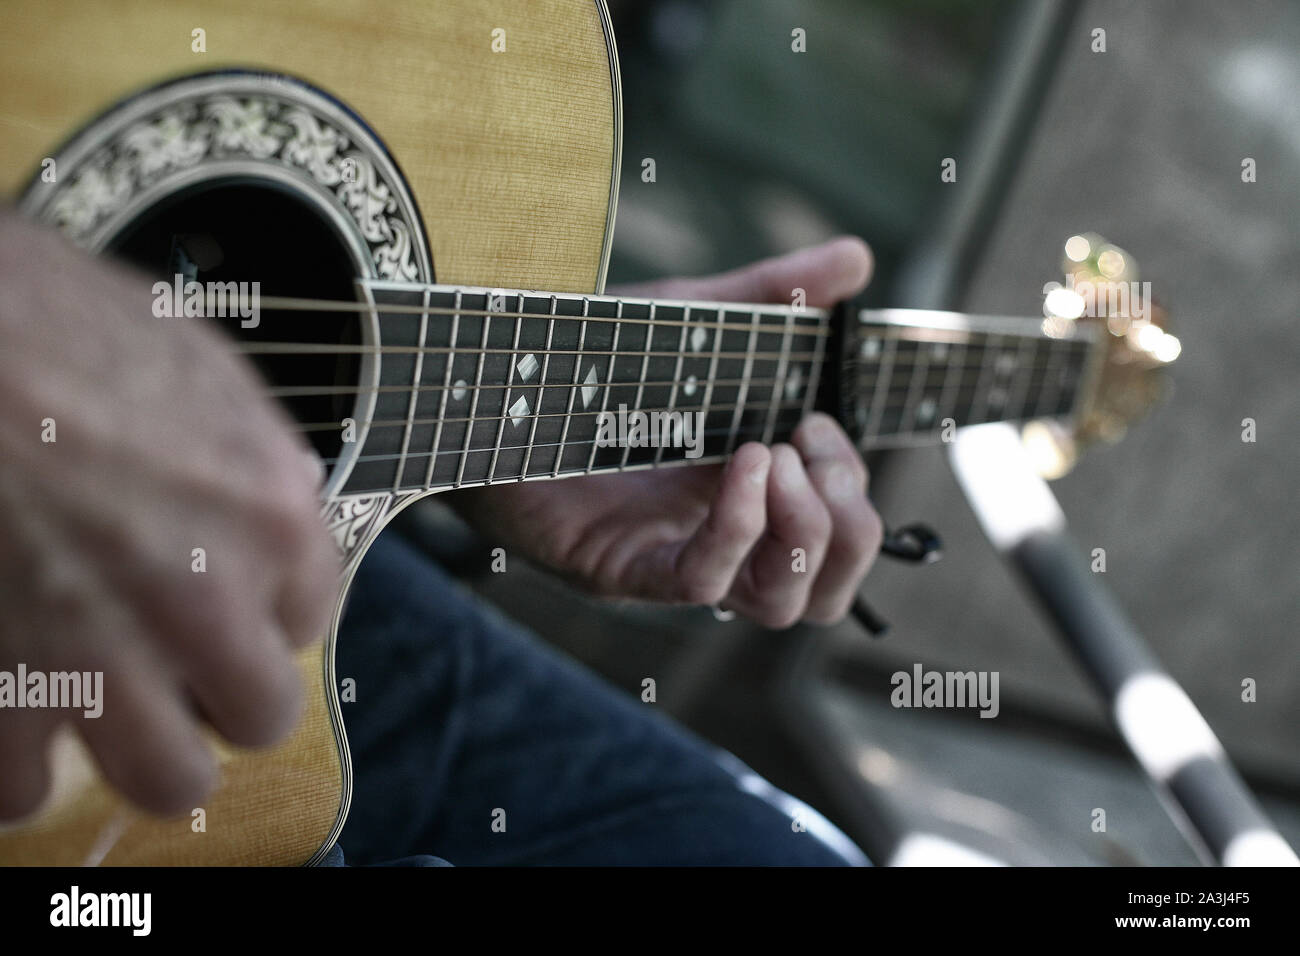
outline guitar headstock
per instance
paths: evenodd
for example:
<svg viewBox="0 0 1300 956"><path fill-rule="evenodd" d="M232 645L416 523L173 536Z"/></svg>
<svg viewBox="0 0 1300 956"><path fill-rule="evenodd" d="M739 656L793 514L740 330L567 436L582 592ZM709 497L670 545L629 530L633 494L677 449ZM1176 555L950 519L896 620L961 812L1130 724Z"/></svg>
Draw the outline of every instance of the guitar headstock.
<svg viewBox="0 0 1300 956"><path fill-rule="evenodd" d="M1100 340L1072 429L1055 422L1035 421L1027 423L1022 434L1042 476L1055 479L1069 471L1084 447L1099 442L1115 443L1125 435L1129 424L1144 416L1167 390L1162 370L1177 359L1182 347L1178 339L1166 331L1168 313L1152 299L1149 282L1141 281L1137 264L1128 252L1093 233L1071 236L1064 245L1062 263L1066 281L1045 285L1044 332L1065 337L1073 324L1096 324Z"/></svg>

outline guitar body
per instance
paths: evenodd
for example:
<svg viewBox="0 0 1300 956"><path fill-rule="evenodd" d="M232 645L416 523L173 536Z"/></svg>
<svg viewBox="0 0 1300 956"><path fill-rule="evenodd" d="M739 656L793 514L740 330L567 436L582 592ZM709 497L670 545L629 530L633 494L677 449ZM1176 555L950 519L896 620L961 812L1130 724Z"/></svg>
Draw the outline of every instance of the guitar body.
<svg viewBox="0 0 1300 956"><path fill-rule="evenodd" d="M256 215L286 194L312 211L360 276L589 293L603 289L616 193L620 139L618 72L608 15L602 0L402 0L378 6L361 0L310 2L139 0L90 4L23 0L6 4L0 43L0 184L5 196L93 251L120 251L133 222L178 193L236 181L269 184L264 207L253 193L246 225L251 238L278 225ZM52 796L30 820L0 829L0 864L294 865L318 861L333 844L347 815L350 767L333 665L334 640L347 587L358 562L390 516L421 493L350 495L340 474L326 485L322 513L345 559L331 634L299 657L308 705L296 733L276 748L249 752L220 745L222 784L195 816L163 821L136 814L100 780L86 751L70 730L56 742ZM297 240L290 228L265 245L273 257Z"/></svg>

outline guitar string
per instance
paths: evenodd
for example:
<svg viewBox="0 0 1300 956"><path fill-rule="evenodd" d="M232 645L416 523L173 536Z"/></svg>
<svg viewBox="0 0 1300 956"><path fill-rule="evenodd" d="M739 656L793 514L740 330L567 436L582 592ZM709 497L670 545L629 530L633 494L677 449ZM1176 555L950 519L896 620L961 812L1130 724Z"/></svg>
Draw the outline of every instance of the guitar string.
<svg viewBox="0 0 1300 956"><path fill-rule="evenodd" d="M480 448L441 448L402 454L391 453L358 456L352 461L359 462L405 459L421 459L443 455L464 455L497 451L525 450L529 447L552 447L558 443L539 443L535 445L501 446L492 445ZM493 423L518 416L522 421L543 417L567 417L567 413L553 413L544 415L511 416L507 415L443 420L443 424L466 423L466 434L472 434L473 426L480 423ZM876 432L867 437L874 439L890 437L926 435L942 429L942 422L936 422L935 426L922 429L904 429L905 422L899 421L897 431ZM738 430L733 427L707 429L701 433L704 437L738 435L749 429L765 430L772 413L768 413L762 423L743 424ZM1025 402L1017 415L1005 419L999 418L992 420L1013 421L1038 417L1061 417L1061 413L1028 411L1029 402ZM803 401L779 402L773 409L778 421L782 412L803 411ZM597 442L594 437L578 439L565 443L566 447L588 448ZM734 411L739 405L714 405L708 412ZM642 410L645 414L692 410L660 408ZM769 407L770 396L764 396L759 400ZM337 463L340 458L322 458L327 463ZM423 423L435 424L438 420L430 419ZM752 411L764 411L756 406ZM331 427L338 427L336 423L329 423ZM599 413L585 412L592 415Z"/></svg>
<svg viewBox="0 0 1300 956"><path fill-rule="evenodd" d="M826 336L832 331L820 323L810 326L790 325L766 326L759 322L731 323L725 321L723 313L745 314L741 310L715 306L699 307L686 304L666 308L684 308L684 316L689 316L691 310L713 312L713 321L692 321L688 318L676 319L560 315L501 310L479 310L422 305L379 304L285 299L268 296L262 303L271 310L304 312L343 311L352 312L401 313L425 316L443 314L458 317L471 315L521 320L527 318L553 323L555 318L617 325L648 324L647 341L653 336L654 326L675 327L693 327L714 332L732 332L751 335L763 332L782 335L788 340L798 336ZM963 360L976 349L982 350L978 362L939 366L932 355L921 351L927 340L907 339L904 333L885 328L879 338L917 346L913 355L895 355L890 363L888 399L892 399L898 370L914 369L923 363L947 376L956 370L962 379L967 369L984 370L989 353L999 348L996 339L1019 341L1022 347L1024 338L1048 342L1063 341L1046 336L1010 332L990 333L974 330L970 341L944 344L963 349ZM484 353L518 356L528 350L517 348L505 349L467 348L462 347L329 345L316 343L241 343L236 349L247 354L329 354L408 353L422 356L429 353L467 355L480 358ZM336 387L314 390L314 386L289 386L271 390L282 397L309 397L313 395L393 391L410 394L412 390L435 392L460 389L477 391L498 388L504 392L503 403L513 389L537 388L568 389L572 395L577 389L592 386L567 382L548 384L544 382L494 385L368 386L354 388ZM562 354L609 356L610 365L620 357L647 359L652 356L668 358L692 357L680 350L659 352L651 349L633 350L565 350L549 348L540 350L547 355ZM506 419L572 418L574 413L567 411L562 413L534 413L524 416L503 415L417 420L421 424L437 424L466 423L469 433L477 423L502 422ZM743 358L748 360L809 361L819 357L817 353L789 352L784 347L780 353L708 353L718 358ZM355 461L378 460L404 460L429 456L472 453L475 449L457 448L378 456L361 456ZM768 418L786 411L803 408L804 402L771 404L769 394L758 399L769 407ZM1014 372L1032 377L1033 372L1051 367L1053 357L1049 354L1044 362L1008 369L1006 375ZM371 420L366 427L407 427L418 422L410 418L399 421ZM611 388L627 385L666 387L680 382L653 383L649 382L606 382L598 387ZM873 388L884 380L883 368L879 368L858 383ZM805 315L819 321L825 317L824 312L795 313L784 313L798 323ZM749 380L750 386L775 388L781 382L776 379ZM777 308L746 310L755 321L765 312L779 313ZM338 424L332 422L301 425L298 430L308 430L314 427L335 428ZM550 447L551 442L539 445L495 447L497 452L532 447ZM914 385L910 378L905 382L899 381L897 391L911 393ZM567 443L572 447L582 448L594 443L594 439ZM641 410L646 412L691 411L688 407L681 408ZM739 405L713 406L712 411L735 410ZM713 434L730 435L736 429L716 430ZM732 380L714 380L713 385L732 384ZM955 389L957 396L967 389L959 383ZM892 400L886 400L886 408L894 404ZM928 375L922 391L929 386ZM549 296L554 303L559 297ZM1027 381L1026 392L1032 386ZM592 300L584 298L584 305ZM612 300L619 305L623 300ZM978 391L978 380L973 387ZM582 412L577 415L596 413ZM454 359L447 366L454 365Z"/></svg>
<svg viewBox="0 0 1300 956"><path fill-rule="evenodd" d="M795 309L778 303L713 303L699 304L686 300L627 298L508 291L501 294L513 299L528 298L590 303L601 302L621 306L629 304L655 308L714 313L712 320L662 319L656 317L598 316L587 314L570 315L553 312L528 312L521 310L472 309L452 306L391 304L269 296L259 298L259 305L271 311L294 312L366 312L398 314L468 316L552 321L559 319L580 322L621 325L637 324L668 327L694 327L724 331L807 335L823 337L834 333L826 324L832 313L822 308ZM991 331L977 328L953 330L917 328L919 332L949 332L955 335L1025 338L1053 341L1071 341L1043 332L1039 320L1026 318L1024 330ZM878 330L884 338L899 338L905 341L934 341L930 339L903 339L903 335L911 326L877 325L867 322L860 327ZM795 322L811 320L813 324L803 326L755 324L754 320L767 315L782 316ZM750 322L727 322L722 318L727 314L750 316Z"/></svg>
<svg viewBox="0 0 1300 956"><path fill-rule="evenodd" d="M556 319L618 325L638 324L669 327L711 327L725 331L752 331L781 334L790 330L787 324L763 326L752 321L765 314L787 316L797 321L810 320L816 322L801 329L798 334L828 336L832 331L824 324L831 314L825 310L810 308L796 312L788 306L756 303L753 309L691 305L680 301L623 299L596 296L565 299L574 302L586 300L614 304L653 305L658 308L714 313L713 320L698 320L580 315L512 310L473 309L430 305L385 304L266 296L258 299L259 308L269 311L292 312L343 312L466 316L496 318L552 320ZM725 322L720 316L727 314L751 316L751 322ZM559 298L549 295L525 295L525 298ZM506 293L511 299L518 299L518 293Z"/></svg>
<svg viewBox="0 0 1300 956"><path fill-rule="evenodd" d="M560 391L562 396L576 394L577 390L587 388L672 387L683 382L667 380L642 382L638 380L604 382L595 386L567 380L555 383L525 383L468 385L405 385L344 387L317 389L313 386L269 387L268 393L280 398L313 397L322 394L441 392L473 392L497 390L502 391L502 402L525 389L548 389ZM951 394L955 406L961 405L960 396L971 391L978 395L987 363L982 359L972 363L939 365L930 363L927 372L938 373L944 381L932 384L929 373L924 380L915 380L911 375L899 376L892 373L867 376L857 382L859 392L874 392L881 382L888 381L883 407L888 409L908 402L914 389L919 385L922 400L938 384L939 400ZM1028 391L1033 388L1035 373L1046 372L1056 366L1060 373L1078 373L1082 368L1070 366L1087 355L1064 356L1065 362L1056 361L1049 355L1044 362L1022 365L1005 373L1008 377L1017 375ZM409 419L410 425L478 421L498 421L505 418L574 417L599 414L585 409L581 411L484 417ZM769 402L778 388L791 380L789 375L785 379L759 378L748 380L751 387L765 387L772 390L758 398L756 402ZM373 427L396 427L408 425L408 419L366 419L363 424ZM339 429L341 422L310 422L297 425L302 431ZM661 411L708 411L703 406L675 405ZM1048 387L1063 388L1045 378L1039 382L1039 391L1035 405ZM740 379L713 380L713 386L738 386L746 380ZM908 363L894 362L891 370L908 369ZM1017 385L1016 381L1001 383L996 380L987 387L990 393L997 384ZM968 370L976 373L972 381L967 375ZM957 379L955 383L948 381L954 373ZM1028 394L1023 404L1030 404Z"/></svg>
<svg viewBox="0 0 1300 956"><path fill-rule="evenodd" d="M570 381L530 383L526 382L450 385L443 384L352 386L323 386L311 385L271 386L265 391L276 397L312 397L317 395L399 392L477 391L495 389L569 389L618 387L629 386L665 387L686 383L683 379L644 381L637 380L600 382L594 385ZM890 364L891 369L913 370L924 364L934 375L963 374L967 371L980 371L987 366L985 358L978 356L974 362L938 364L932 361L895 361ZM1061 356L1049 356L1042 361L1016 365L1001 374L1020 375L1051 369L1054 365L1067 368L1060 363ZM747 381L752 385L782 385L790 379L788 374L784 379L764 378L712 380L715 385L739 385ZM874 366L858 378L858 385L874 385L888 377L892 382L897 376L880 374L883 370L881 366ZM641 358L643 353L584 352L571 354ZM786 356L787 361L812 361L810 354ZM530 354L521 348L517 351L503 350L509 354ZM1085 358L1086 353L1064 357L1070 360ZM711 354L698 356L698 361L708 361ZM709 379L698 379L698 385L708 385ZM903 388L911 387L911 381L898 383ZM467 350L456 354L472 355L474 350ZM780 361L776 358L760 358L764 361ZM674 357L679 353L662 353Z"/></svg>
<svg viewBox="0 0 1300 956"><path fill-rule="evenodd" d="M335 354L345 356L375 354L435 354L450 353L471 355L488 354L571 354L634 357L693 357L708 358L714 353L705 347L698 351L633 349L607 350L597 348L567 349L526 346L519 349L454 345L442 346L417 346L271 342L236 343L233 352L249 355L292 355ZM945 344L950 348L1012 349L1027 340L1048 344L1060 342L1083 347L1091 347L1087 341L1035 337L1010 333L992 333L988 335L989 341L975 342L935 343L926 339L912 339L900 336L887 337L883 340L914 346L919 354L925 345ZM746 358L749 352L719 351L720 358ZM753 354L755 358L779 359L781 353L764 352ZM992 338L1011 339L1016 345L994 345ZM816 352L798 352L789 356L813 357Z"/></svg>
<svg viewBox="0 0 1300 956"><path fill-rule="evenodd" d="M294 312L368 312L393 314L469 316L547 321L564 320L625 326L632 324L669 327L695 327L726 332L807 335L823 338L834 333L826 324L832 313L822 308L808 308L797 311L789 306L773 303L755 303L753 308L745 308L743 303L696 304L685 300L656 300L602 296L573 296L568 294L522 293L525 298L541 298L586 303L597 301L621 306L628 304L713 313L712 320L669 319L616 316L571 315L554 312L528 312L521 310L471 309L451 306L366 303L337 300L320 300L270 296L259 298L259 305L271 311ZM1064 338L1044 333L1037 319L1025 318L1025 330L947 329L916 328L918 333L950 333L955 335L1038 339L1045 341L1073 341L1073 336ZM925 342L933 338L906 338L905 334L912 326L878 325L868 322L859 327L876 330L881 338ZM796 322L811 320L812 324L802 326L754 324L763 314L781 315ZM726 322L722 317L727 314L750 315L750 322ZM505 292L510 298L519 299L520 292Z"/></svg>
<svg viewBox="0 0 1300 956"><path fill-rule="evenodd" d="M621 452L621 448L616 445L600 446L595 438L588 439L584 438L566 442L546 442L524 445L473 447L466 449L462 447L417 452L408 454L394 453L360 456L351 460L356 463L390 461L413 461L452 455L464 456L516 451L525 451L530 448L590 449L594 444L597 448L606 447ZM886 431L865 436L869 441L896 438L914 438L937 435L942 431L942 425L930 429ZM760 436L767 426L765 422L745 425L735 433L738 439L750 432ZM729 427L718 429L708 429L700 434L702 438L719 437L729 437L734 431ZM1012 418L995 420L1012 422L1041 417L1054 418L1063 416L1049 415L1032 415L1027 412ZM337 457L325 457L320 460L326 464L335 464L344 459ZM537 474L542 474L553 471L554 459L551 467ZM792 406L783 410L793 410Z"/></svg>
<svg viewBox="0 0 1300 956"><path fill-rule="evenodd" d="M577 419L587 416L599 416L600 411L585 409L580 411L546 412L530 412L520 415L504 414L497 416L410 418L394 419L368 419L354 424L378 428L403 427L407 425L435 425L440 421L446 424L495 422L510 419L531 420L545 418L560 418ZM667 408L635 409L631 411L658 412L703 412L707 414L715 411L736 410L737 404L703 406L676 404ZM886 410L906 406L910 399L910 389L901 383L898 389L889 389L883 405ZM337 430L343 426L341 421L297 423L297 429L304 432ZM770 391L741 406L751 411L762 411L764 404L771 402L774 392ZM972 397L977 396L979 391L977 382L945 390L959 397L964 393L974 393ZM634 388L639 382L613 384L607 388ZM750 386L760 386L769 383L753 381ZM921 397L939 398L943 396L927 395L923 391ZM788 407L803 407L801 401ZM973 409L975 401L968 401L967 405ZM502 391L507 391L506 386L499 386ZM546 386L558 389L566 386ZM496 386L482 386L486 389Z"/></svg>

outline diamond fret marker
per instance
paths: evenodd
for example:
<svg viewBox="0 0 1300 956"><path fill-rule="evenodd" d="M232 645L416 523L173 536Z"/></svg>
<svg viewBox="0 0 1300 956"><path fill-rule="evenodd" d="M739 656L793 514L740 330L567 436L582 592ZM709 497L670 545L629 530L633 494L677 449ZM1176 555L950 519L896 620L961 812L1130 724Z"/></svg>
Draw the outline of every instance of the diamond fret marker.
<svg viewBox="0 0 1300 956"><path fill-rule="evenodd" d="M698 381L696 376L690 375L683 385L682 390L687 397L693 396L697 390Z"/></svg>
<svg viewBox="0 0 1300 956"><path fill-rule="evenodd" d="M1016 365L1016 361L1014 357L1008 354L1004 353L998 357L996 364L997 371L1001 374L1005 375L1013 371Z"/></svg>
<svg viewBox="0 0 1300 956"><path fill-rule="evenodd" d="M597 395L599 379L597 373L595 364L593 364L584 380L581 391L582 395L583 409L587 408Z"/></svg>
<svg viewBox="0 0 1300 956"><path fill-rule="evenodd" d="M918 408L917 415L917 419L918 423L927 423L932 420L936 410L936 403L934 399L930 397L925 397L921 402Z"/></svg>
<svg viewBox="0 0 1300 956"><path fill-rule="evenodd" d="M860 348L861 356L868 359L874 358L880 354L881 348L880 338L876 337L869 337L863 341Z"/></svg>
<svg viewBox="0 0 1300 956"><path fill-rule="evenodd" d="M454 384L452 392L452 397L458 401L464 399L467 393L467 382L463 379L459 379Z"/></svg>
<svg viewBox="0 0 1300 956"><path fill-rule="evenodd" d="M1003 406L1007 399L1007 393L1001 388L990 390L988 402L991 407L999 407Z"/></svg>
<svg viewBox="0 0 1300 956"><path fill-rule="evenodd" d="M707 342L708 334L704 328L698 326L691 332L690 341L691 347L694 352L700 352Z"/></svg>
<svg viewBox="0 0 1300 956"><path fill-rule="evenodd" d="M935 359L941 361L946 358L948 350L948 344L940 342L933 345L932 354Z"/></svg>
<svg viewBox="0 0 1300 956"><path fill-rule="evenodd" d="M539 364L534 354L530 353L520 360L516 367L520 377L521 381L527 382L536 372L539 367Z"/></svg>
<svg viewBox="0 0 1300 956"><path fill-rule="evenodd" d="M802 373L800 367L796 366L789 375L784 387L785 394L788 399L794 399L798 394L802 385Z"/></svg>
<svg viewBox="0 0 1300 956"><path fill-rule="evenodd" d="M509 408L509 413L511 417L512 424L517 427L523 422L525 416L529 414L530 410L525 398L521 397Z"/></svg>

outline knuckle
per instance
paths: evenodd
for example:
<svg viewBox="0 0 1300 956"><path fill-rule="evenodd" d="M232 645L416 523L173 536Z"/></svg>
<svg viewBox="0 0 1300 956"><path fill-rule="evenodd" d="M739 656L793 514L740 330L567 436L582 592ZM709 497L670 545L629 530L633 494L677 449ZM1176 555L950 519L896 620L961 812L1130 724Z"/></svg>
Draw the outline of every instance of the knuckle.
<svg viewBox="0 0 1300 956"><path fill-rule="evenodd" d="M286 659L250 671L247 680L238 682L239 686L221 688L221 701L212 704L210 716L216 729L231 742L241 746L256 747L270 745L284 738L295 725L302 706L302 687L297 672L288 656L284 655Z"/></svg>
<svg viewBox="0 0 1300 956"><path fill-rule="evenodd" d="M788 603L781 603L767 606L758 610L755 617L761 625L772 630L785 630L793 626L800 621L803 615L801 607Z"/></svg>
<svg viewBox="0 0 1300 956"><path fill-rule="evenodd" d="M135 801L149 810L165 816L181 813L191 808L215 787L216 771L211 755L202 743L197 741L164 754L155 752L149 747L133 743L117 751L112 758L110 778Z"/></svg>
<svg viewBox="0 0 1300 956"><path fill-rule="evenodd" d="M727 543L745 543L757 538L763 530L765 517L760 509L748 508L721 508L711 510L706 520L706 529L712 537Z"/></svg>
<svg viewBox="0 0 1300 956"><path fill-rule="evenodd" d="M830 511L823 501L819 500L809 507L806 519L808 524L809 532L824 544L830 540L834 527L833 519Z"/></svg>
<svg viewBox="0 0 1300 956"><path fill-rule="evenodd" d="M846 595L823 600L816 603L808 609L803 619L819 626L830 626L840 623L847 615L852 604L853 592Z"/></svg>
<svg viewBox="0 0 1300 956"><path fill-rule="evenodd" d="M210 571L202 575L194 575L196 580L191 588L186 589L180 605L194 626L182 629L168 628L167 635L169 640L187 648L210 647L220 654L230 653L245 644L237 608L245 597L226 576Z"/></svg>
<svg viewBox="0 0 1300 956"><path fill-rule="evenodd" d="M726 596L729 590L726 584L718 579L702 578L694 578L681 584L682 597L685 603L700 605L712 605L720 603Z"/></svg>

